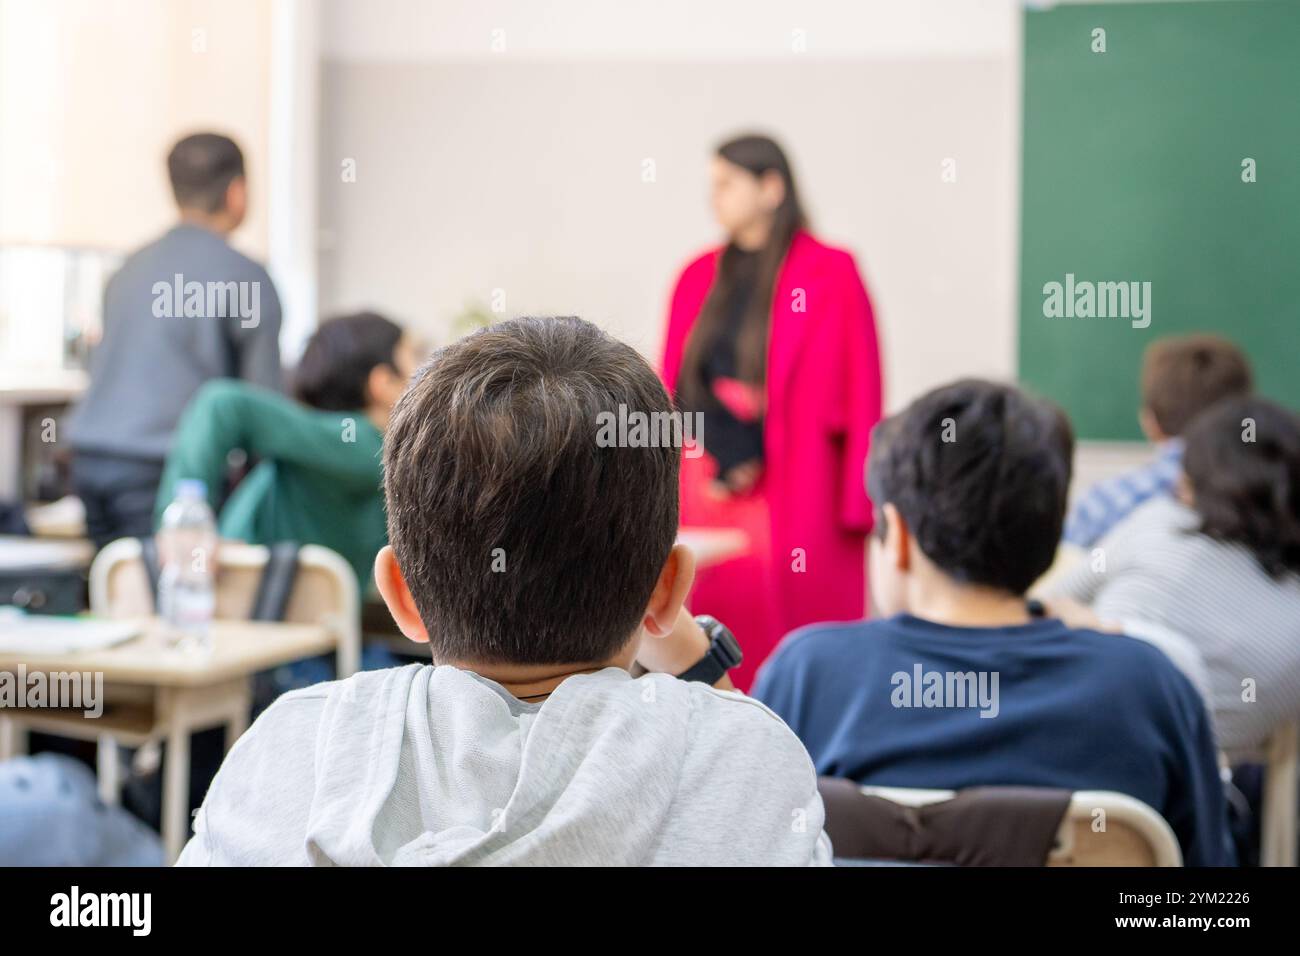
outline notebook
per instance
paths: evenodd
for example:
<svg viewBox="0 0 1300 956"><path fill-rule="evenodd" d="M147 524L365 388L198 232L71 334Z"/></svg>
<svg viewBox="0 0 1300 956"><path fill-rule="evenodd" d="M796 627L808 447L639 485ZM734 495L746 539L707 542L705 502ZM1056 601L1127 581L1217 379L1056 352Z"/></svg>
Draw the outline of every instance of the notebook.
<svg viewBox="0 0 1300 956"><path fill-rule="evenodd" d="M0 654L69 654L106 648L131 639L142 631L139 622L104 620L50 615L42 616L0 613Z"/></svg>

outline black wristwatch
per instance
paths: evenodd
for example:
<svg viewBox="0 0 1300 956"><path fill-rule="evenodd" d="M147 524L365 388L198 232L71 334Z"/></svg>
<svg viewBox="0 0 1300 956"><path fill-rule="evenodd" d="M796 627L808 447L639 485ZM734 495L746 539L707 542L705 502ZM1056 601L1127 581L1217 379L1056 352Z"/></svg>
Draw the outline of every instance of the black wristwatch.
<svg viewBox="0 0 1300 956"><path fill-rule="evenodd" d="M677 675L678 679L686 681L701 682L711 685L716 684L730 669L739 665L743 658L743 652L737 640L728 628L714 617L707 615L697 615L695 619L710 641L709 649L701 660L684 672Z"/></svg>

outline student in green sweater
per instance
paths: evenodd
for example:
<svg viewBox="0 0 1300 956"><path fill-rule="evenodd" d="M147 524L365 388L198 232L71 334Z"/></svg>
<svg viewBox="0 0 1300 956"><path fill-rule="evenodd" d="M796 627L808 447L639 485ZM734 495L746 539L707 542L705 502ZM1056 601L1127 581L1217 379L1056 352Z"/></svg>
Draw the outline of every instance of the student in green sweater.
<svg viewBox="0 0 1300 956"><path fill-rule="evenodd" d="M176 481L201 478L207 486L221 537L261 544L289 541L325 546L341 554L354 569L363 595L370 586L375 555L387 543L380 471L382 435L391 411L419 360L418 350L400 326L379 315L365 312L325 321L310 339L293 379L294 399L234 380L214 380L200 389L183 412L166 465L155 512L155 525L173 496ZM239 449L259 461L223 504L220 498L230 454Z"/></svg>

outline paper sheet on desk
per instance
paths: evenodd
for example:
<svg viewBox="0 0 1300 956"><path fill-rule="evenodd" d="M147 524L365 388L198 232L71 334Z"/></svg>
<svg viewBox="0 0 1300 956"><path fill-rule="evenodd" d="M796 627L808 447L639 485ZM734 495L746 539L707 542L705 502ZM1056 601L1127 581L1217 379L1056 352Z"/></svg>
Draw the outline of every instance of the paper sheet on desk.
<svg viewBox="0 0 1300 956"><path fill-rule="evenodd" d="M88 565L94 550L87 541L43 539L17 536L2 536L0 540L0 571L25 571L38 569L53 570Z"/></svg>
<svg viewBox="0 0 1300 956"><path fill-rule="evenodd" d="M137 636L141 630L139 623L53 616L31 616L0 614L0 653L67 654L109 647Z"/></svg>

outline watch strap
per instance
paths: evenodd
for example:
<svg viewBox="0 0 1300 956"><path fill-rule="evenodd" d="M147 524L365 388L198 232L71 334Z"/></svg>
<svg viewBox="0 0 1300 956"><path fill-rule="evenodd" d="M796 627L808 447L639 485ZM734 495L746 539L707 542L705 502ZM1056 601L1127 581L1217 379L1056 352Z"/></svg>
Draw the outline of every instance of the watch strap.
<svg viewBox="0 0 1300 956"><path fill-rule="evenodd" d="M740 663L738 648L734 638L721 622L707 615L701 615L696 618L709 640L709 647L704 656L694 665L678 675L679 680L715 684L733 667Z"/></svg>

